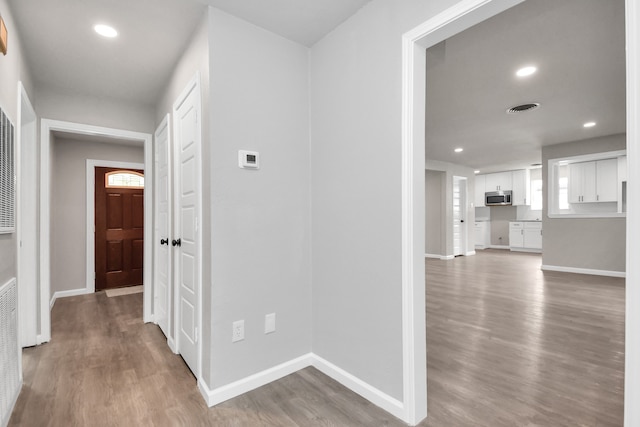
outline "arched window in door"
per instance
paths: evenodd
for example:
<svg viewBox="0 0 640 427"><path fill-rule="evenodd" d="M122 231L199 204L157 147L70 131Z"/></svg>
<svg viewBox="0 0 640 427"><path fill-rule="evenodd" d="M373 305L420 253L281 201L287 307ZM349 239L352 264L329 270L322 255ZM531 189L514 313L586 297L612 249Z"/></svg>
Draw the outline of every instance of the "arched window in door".
<svg viewBox="0 0 640 427"><path fill-rule="evenodd" d="M114 171L105 174L105 187L110 188L144 188L144 175L133 171Z"/></svg>

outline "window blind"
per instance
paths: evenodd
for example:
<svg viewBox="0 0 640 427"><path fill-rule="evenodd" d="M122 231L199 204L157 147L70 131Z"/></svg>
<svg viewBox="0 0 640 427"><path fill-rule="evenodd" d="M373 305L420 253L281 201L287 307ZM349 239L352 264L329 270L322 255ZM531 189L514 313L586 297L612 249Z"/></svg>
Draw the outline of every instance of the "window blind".
<svg viewBox="0 0 640 427"><path fill-rule="evenodd" d="M15 189L16 185L15 168L14 143L14 126L1 108L0 110L0 233L11 233L15 232Z"/></svg>

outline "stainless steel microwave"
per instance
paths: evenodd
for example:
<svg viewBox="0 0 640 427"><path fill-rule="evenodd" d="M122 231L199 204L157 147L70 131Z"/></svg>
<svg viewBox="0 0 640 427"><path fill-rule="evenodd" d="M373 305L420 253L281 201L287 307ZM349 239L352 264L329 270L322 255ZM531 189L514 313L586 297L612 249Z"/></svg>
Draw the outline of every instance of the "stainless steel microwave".
<svg viewBox="0 0 640 427"><path fill-rule="evenodd" d="M512 205L512 191L508 190L507 191L503 191L485 192L485 206L508 206Z"/></svg>

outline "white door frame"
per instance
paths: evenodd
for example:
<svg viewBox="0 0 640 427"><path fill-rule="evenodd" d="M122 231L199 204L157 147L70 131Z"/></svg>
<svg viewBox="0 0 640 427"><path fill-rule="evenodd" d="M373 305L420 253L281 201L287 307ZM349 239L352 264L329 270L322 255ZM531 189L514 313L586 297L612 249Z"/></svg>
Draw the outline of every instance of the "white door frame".
<svg viewBox="0 0 640 427"><path fill-rule="evenodd" d="M122 140L142 141L144 145L144 167L146 174L153 175L152 149L152 138L150 134L48 119L41 119L40 174L40 333L38 337L38 344L50 341L51 337L50 303L51 293L50 247L51 225L51 162L52 140L51 133L57 131L82 135L99 136ZM153 224L152 208L153 184L152 180L145 180L144 200L144 221L145 225L144 238L144 279L143 318L144 322L153 322L152 305L152 253L151 249Z"/></svg>
<svg viewBox="0 0 640 427"><path fill-rule="evenodd" d="M37 321L38 306L37 299L37 289L38 273L36 268L38 260L37 248L38 244L37 229L37 196L35 205L26 205L23 211L22 203L29 203L29 199L24 196L29 193L37 194L37 164L35 164L33 170L26 171L36 175L28 179L29 184L25 185L26 181L23 160L29 159L29 155L23 157L23 151L34 154L37 150L37 116L22 82L18 82L18 112L16 146L16 206L17 258L16 262L19 306L18 317L20 346L24 347L36 345L38 328ZM24 220L26 211L31 215L35 215L34 224L26 225ZM24 282L24 277L28 274L35 279L31 282ZM30 253L35 249L35 255L30 257ZM29 248L29 252L22 249ZM28 129L25 135L24 128ZM37 163L36 158L33 163Z"/></svg>
<svg viewBox="0 0 640 427"><path fill-rule="evenodd" d="M87 159L86 162L86 293L95 293L95 194L95 167L102 167L145 170L145 164L141 163L137 163L113 161L94 159ZM146 221L146 193L145 196L145 231L147 226ZM145 189L147 184L152 179L147 179L145 171ZM146 233L145 235L145 252L146 250ZM146 278L146 271L144 275Z"/></svg>
<svg viewBox="0 0 640 427"><path fill-rule="evenodd" d="M525 0L463 0L403 35L402 84L402 265L403 341L404 421L414 425L427 416L425 327L424 270L424 172L426 49L464 30L520 3ZM627 236L640 236L640 198L633 189L640 180L640 50L640 7L635 0L626 0L627 139L628 169ZM640 356L640 311L636 310L640 303L640 264L633 261L640 258L640 239L627 238L626 264L627 268L625 339L625 426L640 426L640 406L635 404L640 398L640 366L636 363Z"/></svg>
<svg viewBox="0 0 640 427"><path fill-rule="evenodd" d="M402 308L403 352L403 420L414 426L427 416L426 360L425 287L424 255L425 245L424 221L425 215L424 205L425 135L426 49L523 1L519 0L463 0L404 34L402 38L402 252Z"/></svg>
<svg viewBox="0 0 640 427"><path fill-rule="evenodd" d="M179 127L175 125L178 109L193 91L198 92L197 113L200 136L196 149L198 169L195 174L196 180L196 198L198 207L196 213L199 223L196 230L198 267L196 273L196 292L197 304L196 311L197 333L197 370L194 374L200 387L206 383L201 376L202 372L202 272L203 265L202 252L202 151L202 117L200 73L197 72L174 102L172 114L174 122L172 127L173 135L171 142L173 146L172 155L173 162L172 166L172 183L175 183L175 175L179 174L180 169L175 166L180 160L180 145ZM180 283L176 273L181 273L182 269L175 268L171 271L174 276L173 284L174 292L174 313L173 317L174 333L174 341L178 354L180 351L180 334L179 330L181 326L180 297ZM172 220L174 221L172 232L180 229L179 223L181 219L179 214L180 202L180 197L175 197L177 189L174 185L173 210ZM180 257L172 256L172 260L180 262ZM172 239L179 237L174 235Z"/></svg>

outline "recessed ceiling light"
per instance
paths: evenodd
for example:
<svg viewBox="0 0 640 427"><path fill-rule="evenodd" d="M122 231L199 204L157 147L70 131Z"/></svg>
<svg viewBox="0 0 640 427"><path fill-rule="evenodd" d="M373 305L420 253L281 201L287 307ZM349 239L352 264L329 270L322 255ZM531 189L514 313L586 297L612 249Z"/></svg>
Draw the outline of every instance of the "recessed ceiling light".
<svg viewBox="0 0 640 427"><path fill-rule="evenodd" d="M474 170L474 174L479 174L480 172L480 170Z"/></svg>
<svg viewBox="0 0 640 427"><path fill-rule="evenodd" d="M524 77L529 76L533 74L537 71L537 67L533 66L526 66L517 70L516 75L519 77Z"/></svg>
<svg viewBox="0 0 640 427"><path fill-rule="evenodd" d="M596 122L586 122L588 123L584 123L583 127L587 128L594 127L596 124Z"/></svg>
<svg viewBox="0 0 640 427"><path fill-rule="evenodd" d="M463 148L457 148L453 150L457 153L459 153L463 151Z"/></svg>
<svg viewBox="0 0 640 427"><path fill-rule="evenodd" d="M112 27L107 25L99 24L94 26L94 30L100 35L109 38L113 38L117 36L118 32Z"/></svg>

